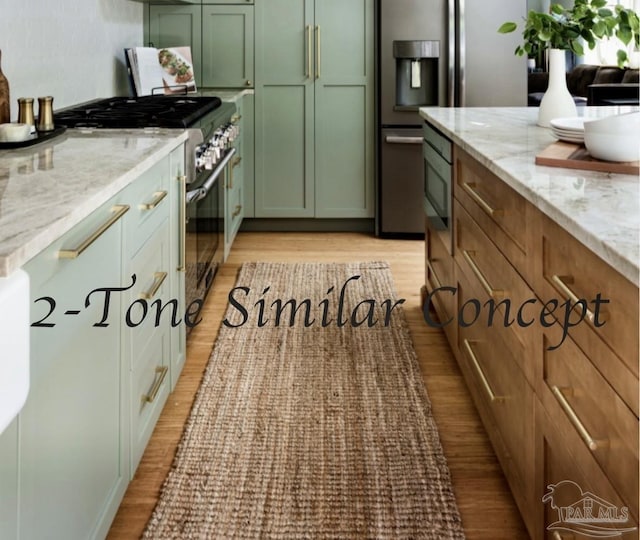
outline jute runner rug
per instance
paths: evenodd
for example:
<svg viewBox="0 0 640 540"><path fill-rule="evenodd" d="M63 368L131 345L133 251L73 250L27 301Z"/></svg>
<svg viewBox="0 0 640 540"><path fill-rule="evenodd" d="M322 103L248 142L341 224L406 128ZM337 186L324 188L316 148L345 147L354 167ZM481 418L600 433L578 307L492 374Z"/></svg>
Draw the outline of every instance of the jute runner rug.
<svg viewBox="0 0 640 540"><path fill-rule="evenodd" d="M143 538L152 539L261 538L312 539L401 538L464 539L446 463L401 306L390 309L397 299L387 262L343 264L290 264L248 263L242 267L227 312L216 343L173 464ZM291 322L289 299L295 299L299 308ZM278 299L283 306L277 321Z"/></svg>

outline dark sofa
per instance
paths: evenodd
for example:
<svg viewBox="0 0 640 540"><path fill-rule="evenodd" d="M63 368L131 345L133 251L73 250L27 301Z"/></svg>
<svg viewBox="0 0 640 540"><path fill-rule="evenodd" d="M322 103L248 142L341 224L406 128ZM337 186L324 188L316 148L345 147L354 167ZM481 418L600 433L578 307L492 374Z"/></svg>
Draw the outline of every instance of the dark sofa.
<svg viewBox="0 0 640 540"><path fill-rule="evenodd" d="M617 66L604 66L581 64L572 69L567 75L567 86L577 105L639 105L639 69L618 68ZM538 107L548 86L548 72L535 72L528 75L528 105Z"/></svg>

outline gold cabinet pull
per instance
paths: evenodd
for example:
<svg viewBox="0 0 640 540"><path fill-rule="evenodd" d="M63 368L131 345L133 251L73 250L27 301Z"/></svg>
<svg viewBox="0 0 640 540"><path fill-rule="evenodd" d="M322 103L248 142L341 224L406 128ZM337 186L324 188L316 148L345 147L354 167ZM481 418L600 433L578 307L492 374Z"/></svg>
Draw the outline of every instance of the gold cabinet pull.
<svg viewBox="0 0 640 540"><path fill-rule="evenodd" d="M186 175L180 175L177 179L180 183L180 210L179 214L180 224L179 265L176 271L185 272L186 268L186 179L187 179Z"/></svg>
<svg viewBox="0 0 640 540"><path fill-rule="evenodd" d="M240 213L242 209L242 205L237 205L232 215L232 219L233 218L237 217Z"/></svg>
<svg viewBox="0 0 640 540"><path fill-rule="evenodd" d="M253 83L252 82L251 80L246 80L245 85L245 86L250 87L251 87Z"/></svg>
<svg viewBox="0 0 640 540"><path fill-rule="evenodd" d="M306 25L307 57L305 78L311 78L312 74L312 48L311 25Z"/></svg>
<svg viewBox="0 0 640 540"><path fill-rule="evenodd" d="M167 272L154 272L154 281L149 290L140 294L140 298L145 299L149 299L153 298L160 288L168 275Z"/></svg>
<svg viewBox="0 0 640 540"><path fill-rule="evenodd" d="M480 379L491 402L501 402L505 400L505 398L501 396L496 396L491 387L484 373L472 348L470 340L464 339L463 344L468 357L472 362L477 373Z"/></svg>
<svg viewBox="0 0 640 540"><path fill-rule="evenodd" d="M165 190L157 192L154 193L154 199L148 203L140 204L139 207L142 210L150 210L155 209L166 196L169 193Z"/></svg>
<svg viewBox="0 0 640 540"><path fill-rule="evenodd" d="M488 282L475 262L472 257L475 253L475 252L464 250L462 250L463 257L467 262L471 268L474 274L480 282L482 286L490 297L494 299L500 298L504 296L504 291L497 289L493 289Z"/></svg>
<svg viewBox="0 0 640 540"><path fill-rule="evenodd" d="M492 217L503 215L503 211L499 209L494 209L475 191L476 183L463 183L462 186L465 191L482 207L484 211Z"/></svg>
<svg viewBox="0 0 640 540"><path fill-rule="evenodd" d="M231 123L236 124L242 119L242 115L238 114L234 114L230 119Z"/></svg>
<svg viewBox="0 0 640 540"><path fill-rule="evenodd" d="M574 279L570 276L563 276L553 275L551 279L560 291L574 303L574 305L580 303L581 301L573 291L569 288L568 284L574 284ZM584 302L586 316L588 320L593 324L595 320L595 313L586 307L586 301L582 300ZM604 312L599 312L602 314Z"/></svg>
<svg viewBox="0 0 640 540"><path fill-rule="evenodd" d="M160 389L165 379L168 372L168 366L159 366L155 368L156 377L154 383L149 393L142 396L142 403L151 403L155 400Z"/></svg>
<svg viewBox="0 0 640 540"><path fill-rule="evenodd" d="M242 159L242 157L238 156L236 156L232 162L231 164L232 168L236 167L237 166L241 163Z"/></svg>
<svg viewBox="0 0 640 540"><path fill-rule="evenodd" d="M587 446L592 451L598 450L598 442L592 437L567 400L562 389L555 385L552 386L552 391L557 400L567 416ZM571 389L563 389L566 391L571 391Z"/></svg>
<svg viewBox="0 0 640 540"><path fill-rule="evenodd" d="M321 76L321 33L320 27L321 26L317 25L315 30L316 42L316 79L319 79Z"/></svg>
<svg viewBox="0 0 640 540"><path fill-rule="evenodd" d="M58 253L58 258L63 259L74 259L78 257L92 244L115 223L130 209L129 205L116 205L110 210L114 214L93 233L78 246L77 248L69 250L60 250Z"/></svg>

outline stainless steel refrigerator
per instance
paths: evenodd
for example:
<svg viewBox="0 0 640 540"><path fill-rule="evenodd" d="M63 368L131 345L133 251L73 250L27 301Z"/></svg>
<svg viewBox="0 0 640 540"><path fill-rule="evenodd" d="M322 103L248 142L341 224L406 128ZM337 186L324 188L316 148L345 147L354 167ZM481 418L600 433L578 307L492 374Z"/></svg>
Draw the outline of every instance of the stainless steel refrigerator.
<svg viewBox="0 0 640 540"><path fill-rule="evenodd" d="M502 22L509 20L517 21L526 15L526 0L378 0L377 74L378 90L377 127L378 169L378 208L376 228L381 237L424 234L423 190L422 121L417 110L422 106L526 106L527 69L525 58L513 55L520 40L520 34L500 34L496 31Z"/></svg>

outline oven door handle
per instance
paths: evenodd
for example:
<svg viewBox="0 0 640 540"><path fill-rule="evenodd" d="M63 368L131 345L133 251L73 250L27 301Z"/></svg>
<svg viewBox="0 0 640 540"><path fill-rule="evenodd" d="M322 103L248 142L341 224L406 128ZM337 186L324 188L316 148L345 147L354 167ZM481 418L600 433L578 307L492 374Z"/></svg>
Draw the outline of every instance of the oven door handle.
<svg viewBox="0 0 640 540"><path fill-rule="evenodd" d="M186 192L185 197L185 206L201 200L206 197L207 191L202 188L197 189Z"/></svg>
<svg viewBox="0 0 640 540"><path fill-rule="evenodd" d="M213 186L215 182L220 174L224 169L236 152L236 148L230 148L227 152L222 160L216 167L211 174L205 181L202 185L200 189L205 191L204 197L206 196Z"/></svg>

